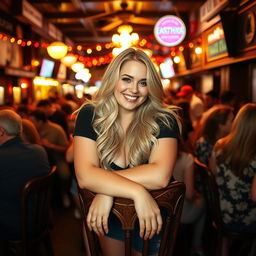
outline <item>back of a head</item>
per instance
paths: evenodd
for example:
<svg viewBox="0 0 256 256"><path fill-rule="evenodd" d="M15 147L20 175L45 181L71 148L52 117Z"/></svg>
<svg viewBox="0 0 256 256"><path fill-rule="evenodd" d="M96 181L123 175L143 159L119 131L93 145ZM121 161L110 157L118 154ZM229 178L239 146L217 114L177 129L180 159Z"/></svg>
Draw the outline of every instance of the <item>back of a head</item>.
<svg viewBox="0 0 256 256"><path fill-rule="evenodd" d="M72 106L68 103L65 103L61 104L61 110L67 115L71 115L73 111Z"/></svg>
<svg viewBox="0 0 256 256"><path fill-rule="evenodd" d="M39 144L40 138L40 136L35 126L32 121L31 121L27 119L22 119L22 127L23 125L22 134L22 138L27 142L34 144Z"/></svg>
<svg viewBox="0 0 256 256"><path fill-rule="evenodd" d="M233 137L237 137L235 138L241 140L241 144L243 142L253 143L255 146L256 142L256 103L248 103L243 106L238 112L235 118L233 123L232 130Z"/></svg>
<svg viewBox="0 0 256 256"><path fill-rule="evenodd" d="M36 120L45 122L47 121L47 117L45 113L41 110L39 109L35 109L37 110L33 110L30 114L32 116L36 119Z"/></svg>
<svg viewBox="0 0 256 256"><path fill-rule="evenodd" d="M22 120L20 116L18 114L11 110L7 110L0 110L0 127L2 127L5 131L8 136L17 136L21 134L22 128Z"/></svg>
<svg viewBox="0 0 256 256"><path fill-rule="evenodd" d="M47 107L51 106L51 102L50 101L45 99L46 100L41 100L37 103L37 107Z"/></svg>
<svg viewBox="0 0 256 256"><path fill-rule="evenodd" d="M211 90L206 93L207 96L211 96L212 98L217 99L219 98L219 96L218 92L214 90Z"/></svg>
<svg viewBox="0 0 256 256"><path fill-rule="evenodd" d="M235 100L236 100L236 96L234 92L230 91L227 91L223 92L220 96L220 100L221 104L227 105L234 106Z"/></svg>
<svg viewBox="0 0 256 256"><path fill-rule="evenodd" d="M69 93L68 93L67 94L66 93L64 97L67 101L68 100L74 101L75 100L73 94Z"/></svg>
<svg viewBox="0 0 256 256"><path fill-rule="evenodd" d="M213 109L207 117L204 124L203 123L203 128L202 135L206 137L210 142L215 142L217 134L219 129L219 125L224 125L227 121L229 114L232 113L233 109L232 107L226 106L222 105L224 106L219 106Z"/></svg>
<svg viewBox="0 0 256 256"><path fill-rule="evenodd" d="M233 122L232 128L230 134L223 139L217 146L216 149L221 149L220 162L228 163L232 171L239 177L243 177L244 173L244 168L248 167L252 160L256 160L256 146L255 148L256 140L256 103L248 103L242 107L238 112Z"/></svg>

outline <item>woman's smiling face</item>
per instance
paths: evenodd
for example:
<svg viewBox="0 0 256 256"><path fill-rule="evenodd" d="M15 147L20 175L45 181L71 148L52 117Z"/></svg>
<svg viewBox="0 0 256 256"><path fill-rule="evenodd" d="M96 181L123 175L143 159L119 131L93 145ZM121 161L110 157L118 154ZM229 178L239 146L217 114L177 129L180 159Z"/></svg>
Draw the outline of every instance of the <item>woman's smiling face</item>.
<svg viewBox="0 0 256 256"><path fill-rule="evenodd" d="M120 76L117 84L114 91L114 95L116 99L119 106L119 110L124 111L135 111L140 105L146 101L149 93L148 90L146 76L147 78L147 69L146 65L140 62L131 60L126 62L122 67L120 71Z"/></svg>

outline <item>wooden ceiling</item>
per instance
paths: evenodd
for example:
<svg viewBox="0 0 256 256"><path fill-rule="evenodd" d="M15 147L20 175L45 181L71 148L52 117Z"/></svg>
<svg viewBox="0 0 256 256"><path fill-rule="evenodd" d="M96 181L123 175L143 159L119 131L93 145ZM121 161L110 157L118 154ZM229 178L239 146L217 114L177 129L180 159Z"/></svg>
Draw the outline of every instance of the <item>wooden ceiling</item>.
<svg viewBox="0 0 256 256"><path fill-rule="evenodd" d="M27 0L42 13L44 18L48 20L61 30L64 36L66 36L77 44L92 44L110 42L113 34L117 32L118 26L122 24L130 24L133 28L133 32L137 32L140 36L140 38L146 37L152 34L155 22L162 16L171 14L180 16L186 23L188 19L189 12L198 9L205 0L142 0L138 1L132 0L104 0Z"/></svg>

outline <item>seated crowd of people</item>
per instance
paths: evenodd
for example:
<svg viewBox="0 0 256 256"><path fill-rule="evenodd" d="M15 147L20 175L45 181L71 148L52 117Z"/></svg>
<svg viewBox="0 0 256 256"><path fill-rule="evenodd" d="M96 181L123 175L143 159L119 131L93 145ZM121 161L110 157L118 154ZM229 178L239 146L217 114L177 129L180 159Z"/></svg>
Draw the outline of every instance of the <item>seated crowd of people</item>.
<svg viewBox="0 0 256 256"><path fill-rule="evenodd" d="M180 223L193 225L192 248L194 255L203 255L203 236L206 215L205 202L194 169L194 158L210 167L215 174L219 190L223 224L234 231L249 232L255 232L256 228L256 123L256 104L251 103L245 104L238 109L235 103L235 95L231 92L226 92L219 96L214 90L203 95L198 93L189 85L183 85L176 94L166 93L166 103L180 106L180 114L183 124L183 131L179 144L179 150L176 165L173 172L173 176L177 180L185 182L186 186L185 202ZM57 179L58 189L56 189L57 199L63 207L68 207L73 200L75 204L75 216L79 218L79 205L77 187L73 164L73 141L72 136L75 123L75 110L79 109L82 103L72 95L66 95L62 98L53 98L41 100L30 105L26 104L15 106L3 106L0 110L0 158L5 160L6 166L13 162L14 173L10 176L0 172L0 196L8 194L16 185L16 207L17 205L17 195L25 181L41 174L42 173L30 173L31 168L38 169L33 164L43 165L46 172L50 170L50 166L57 165ZM4 222L4 218L18 219L6 211L0 210L0 225ZM6 231L0 231L0 239L17 239L18 230L6 237ZM16 177L15 170L18 174L17 166L22 168L24 161L28 161L31 167L29 170L26 164L24 175L20 173ZM21 150L27 151L29 160L20 158L25 156ZM11 145L11 141L20 135L20 139ZM13 132L10 128L16 123L17 129ZM15 221L5 221L12 224L14 229ZM6 209L13 211L6 202ZM25 142L36 146L25 146ZM11 231L9 226L5 229ZM8 196L5 200L11 200Z"/></svg>
<svg viewBox="0 0 256 256"><path fill-rule="evenodd" d="M193 225L192 246L196 255L204 255L203 251L203 233L205 229L206 221L206 204L200 179L194 170L194 163L193 159L196 158L202 163L206 165L215 175L218 188L223 227L236 232L242 232L256 234L256 167L255 163L256 157L256 149L254 145L256 138L255 130L256 114L256 103L248 103L240 106L236 100L236 95L230 91L223 92L220 96L214 91L210 91L204 95L197 93L189 84L181 87L180 91L167 99L167 103L171 102L179 106L182 112L183 132L179 147L179 152L174 172L174 178L180 181L184 181L186 185L186 196L181 221L184 225L189 223Z"/></svg>

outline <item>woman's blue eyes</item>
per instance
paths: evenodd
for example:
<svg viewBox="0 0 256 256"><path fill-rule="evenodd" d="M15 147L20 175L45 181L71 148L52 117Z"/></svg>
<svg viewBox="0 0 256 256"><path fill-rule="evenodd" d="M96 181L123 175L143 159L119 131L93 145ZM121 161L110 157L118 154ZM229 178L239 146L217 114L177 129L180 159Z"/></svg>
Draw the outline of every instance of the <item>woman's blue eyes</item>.
<svg viewBox="0 0 256 256"><path fill-rule="evenodd" d="M141 81L140 84L142 86L147 86L147 82L145 81Z"/></svg>
<svg viewBox="0 0 256 256"><path fill-rule="evenodd" d="M126 82L131 82L131 79L126 77L123 77L122 80Z"/></svg>
<svg viewBox="0 0 256 256"><path fill-rule="evenodd" d="M122 80L123 81L127 83L133 82L132 81L132 79L127 77L123 77ZM147 82L145 81L139 81L139 85L143 87L146 86L147 86Z"/></svg>

